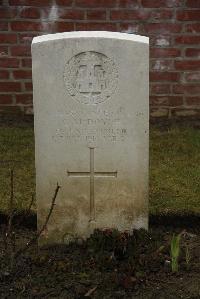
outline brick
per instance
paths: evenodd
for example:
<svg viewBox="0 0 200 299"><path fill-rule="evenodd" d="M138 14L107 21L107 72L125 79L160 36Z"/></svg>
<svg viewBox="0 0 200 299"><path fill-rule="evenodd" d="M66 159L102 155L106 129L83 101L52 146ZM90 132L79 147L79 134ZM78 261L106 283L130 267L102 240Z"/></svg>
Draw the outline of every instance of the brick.
<svg viewBox="0 0 200 299"><path fill-rule="evenodd" d="M28 8L23 8L20 13L20 17L23 18L33 19L37 19L40 18L40 10L38 8L30 7Z"/></svg>
<svg viewBox="0 0 200 299"><path fill-rule="evenodd" d="M18 94L15 96L16 100L16 104L19 104L28 105L32 104L33 100L32 102L32 95L31 93L29 94Z"/></svg>
<svg viewBox="0 0 200 299"><path fill-rule="evenodd" d="M188 7L195 8L200 8L200 0L187 0L186 3L187 8Z"/></svg>
<svg viewBox="0 0 200 299"><path fill-rule="evenodd" d="M195 81L200 82L200 72L187 72L189 73L185 73L185 81L190 82L197 82Z"/></svg>
<svg viewBox="0 0 200 299"><path fill-rule="evenodd" d="M58 5L65 6L71 6L73 2L73 0L56 0L56 4Z"/></svg>
<svg viewBox="0 0 200 299"><path fill-rule="evenodd" d="M123 20L127 21L134 20L145 20L149 18L150 14L149 12L141 10L124 10L120 10L116 11L111 11L111 12L110 16L111 20L118 20L122 21Z"/></svg>
<svg viewBox="0 0 200 299"><path fill-rule="evenodd" d="M188 84L177 84L179 85L174 85L173 88L173 92L177 94L199 94L200 92L200 85L196 84L195 85L193 84L194 85Z"/></svg>
<svg viewBox="0 0 200 299"><path fill-rule="evenodd" d="M168 106L169 104L168 100L168 96L150 96L150 105L157 106L164 106L162 105L166 106L164 105Z"/></svg>
<svg viewBox="0 0 200 299"><path fill-rule="evenodd" d="M3 44L9 44L16 43L17 41L17 36L16 34L12 34L6 33L7 34L3 33L0 33L0 43Z"/></svg>
<svg viewBox="0 0 200 299"><path fill-rule="evenodd" d="M15 21L11 23L11 29L14 31L43 31L43 27L42 23L29 21Z"/></svg>
<svg viewBox="0 0 200 299"><path fill-rule="evenodd" d="M200 10L186 10L184 11L178 11L176 14L176 16L177 20L182 21L199 21L200 19Z"/></svg>
<svg viewBox="0 0 200 299"><path fill-rule="evenodd" d="M1 46L0 44L0 57L4 57L8 55L8 46Z"/></svg>
<svg viewBox="0 0 200 299"><path fill-rule="evenodd" d="M189 117L193 119L195 119L199 118L200 114L200 111L196 109L193 109L183 108L181 109L175 109L174 108L173 113L172 115L179 118L183 117L184 118L189 118Z"/></svg>
<svg viewBox="0 0 200 299"><path fill-rule="evenodd" d="M30 70L14 70L13 73L14 79L31 79L32 77L32 71Z"/></svg>
<svg viewBox="0 0 200 299"><path fill-rule="evenodd" d="M96 8L100 7L107 8L111 8L116 6L116 0L75 0L75 4L77 7L92 8Z"/></svg>
<svg viewBox="0 0 200 299"><path fill-rule="evenodd" d="M33 115L34 113L33 105L27 105L29 106L24 106L23 108L25 116L26 115Z"/></svg>
<svg viewBox="0 0 200 299"><path fill-rule="evenodd" d="M0 67L7 68L18 68L19 66L19 61L20 63L19 59L15 58L5 57L4 58L0 58Z"/></svg>
<svg viewBox="0 0 200 299"><path fill-rule="evenodd" d="M182 0L142 0L141 3L143 7L152 8L156 8L169 7L171 8L176 7L180 7L182 4L183 3Z"/></svg>
<svg viewBox="0 0 200 299"><path fill-rule="evenodd" d="M139 8L140 6L140 1L138 0L119 0L119 7L124 8L128 8L130 9L135 8Z"/></svg>
<svg viewBox="0 0 200 299"><path fill-rule="evenodd" d="M0 105L7 105L12 104L12 95L8 94L0 94Z"/></svg>
<svg viewBox="0 0 200 299"><path fill-rule="evenodd" d="M170 92L170 85L168 84L155 84L151 86L151 94L169 94Z"/></svg>
<svg viewBox="0 0 200 299"><path fill-rule="evenodd" d="M177 33L181 31L182 29L182 28L181 24L162 23L151 23L149 24L145 24L144 27L144 32L147 33L159 33L166 34Z"/></svg>
<svg viewBox="0 0 200 299"><path fill-rule="evenodd" d="M14 115L23 116L21 107L17 106L9 105L1 105L0 107L0 111L1 115L2 113L6 115Z"/></svg>
<svg viewBox="0 0 200 299"><path fill-rule="evenodd" d="M18 34L19 40L20 43L29 44L31 44L32 40L35 36L38 36L38 33L32 33L26 32L28 33L24 33Z"/></svg>
<svg viewBox="0 0 200 299"><path fill-rule="evenodd" d="M32 83L33 82L25 82L25 90L28 91L32 91L33 88Z"/></svg>
<svg viewBox="0 0 200 299"><path fill-rule="evenodd" d="M99 11L95 10L97 11L87 11L87 19L90 20L105 20L106 18L106 11L102 10L97 10Z"/></svg>
<svg viewBox="0 0 200 299"><path fill-rule="evenodd" d="M173 16L173 11L171 10L159 10L157 11L152 11L151 14L151 20L154 20L152 21L156 20L171 19Z"/></svg>
<svg viewBox="0 0 200 299"><path fill-rule="evenodd" d="M169 106L173 106L172 107L174 106L175 107L184 105L183 104L183 97L177 96L169 96L168 98L169 102Z"/></svg>
<svg viewBox="0 0 200 299"><path fill-rule="evenodd" d="M155 106L159 105L157 106L172 106L176 107L177 106L181 106L183 103L183 97L181 96L150 96L150 104Z"/></svg>
<svg viewBox="0 0 200 299"><path fill-rule="evenodd" d="M56 22L43 21L41 24L41 31L45 33L56 33L57 31L56 27L54 26L56 26Z"/></svg>
<svg viewBox="0 0 200 299"><path fill-rule="evenodd" d="M115 23L77 23L76 26L76 30L81 30L79 31L86 30L100 30L117 31L117 24Z"/></svg>
<svg viewBox="0 0 200 299"><path fill-rule="evenodd" d="M50 22L58 21L60 19L79 20L85 19L84 18L85 12L82 10L74 8L72 9L66 9L65 7L61 8L62 7L56 7L55 12L55 14L51 7L47 8L44 8L41 13L41 15L44 22L45 20L45 19Z"/></svg>
<svg viewBox="0 0 200 299"><path fill-rule="evenodd" d="M178 44L199 44L200 42L200 36L194 36L196 35L191 36L189 35L187 36L179 36L175 38L175 42Z"/></svg>
<svg viewBox="0 0 200 299"><path fill-rule="evenodd" d="M84 11L82 10L74 10L76 9L71 10L59 9L58 12L59 18L62 19L80 20L83 20L84 18Z"/></svg>
<svg viewBox="0 0 200 299"><path fill-rule="evenodd" d="M73 23L63 22L55 22L54 25L54 29L56 33L56 31L58 32L73 31L74 29L74 25Z"/></svg>
<svg viewBox="0 0 200 299"><path fill-rule="evenodd" d="M31 68L32 66L32 59L30 58L24 58L26 59L22 59L22 67L26 67Z"/></svg>
<svg viewBox="0 0 200 299"><path fill-rule="evenodd" d="M119 31L127 33L135 33L139 34L141 32L141 28L140 24L126 23L120 23L119 26Z"/></svg>
<svg viewBox="0 0 200 299"><path fill-rule="evenodd" d="M178 57L182 54L181 53L180 49L172 48L151 48L150 51L150 57L155 58L166 57L164 58L171 57Z"/></svg>
<svg viewBox="0 0 200 299"><path fill-rule="evenodd" d="M29 45L19 45L15 46L12 46L11 48L11 52L12 56L31 56L31 46Z"/></svg>
<svg viewBox="0 0 200 299"><path fill-rule="evenodd" d="M175 72L150 72L150 80L151 82L156 81L170 81L168 82L178 81L180 78L180 74Z"/></svg>
<svg viewBox="0 0 200 299"><path fill-rule="evenodd" d="M38 7L43 6L47 6L52 5L52 0L9 0L9 4L12 6L37 6L35 7L40 6Z"/></svg>
<svg viewBox="0 0 200 299"><path fill-rule="evenodd" d="M173 70L173 62L170 58L170 60L162 59L158 59L154 60L151 60L151 70L158 71L168 71Z"/></svg>
<svg viewBox="0 0 200 299"><path fill-rule="evenodd" d="M196 96L194 97L186 97L186 101L187 105L196 105L194 106L199 105L200 105L200 96Z"/></svg>
<svg viewBox="0 0 200 299"><path fill-rule="evenodd" d="M17 92L21 91L21 87L20 82L8 82L4 81L6 82L0 82L0 92Z"/></svg>
<svg viewBox="0 0 200 299"><path fill-rule="evenodd" d="M163 108L162 106L162 108L156 107L157 108L153 107L154 108L150 107L150 114L151 118L164 118L168 117L169 112L168 111L167 107Z"/></svg>
<svg viewBox="0 0 200 299"><path fill-rule="evenodd" d="M175 61L175 69L182 71L193 70L200 70L200 61L198 60L194 61L196 60L185 60L181 61Z"/></svg>
<svg viewBox="0 0 200 299"><path fill-rule="evenodd" d="M6 7L0 7L0 19L4 19L13 18L17 15L17 10L14 8L8 7L10 8Z"/></svg>
<svg viewBox="0 0 200 299"><path fill-rule="evenodd" d="M174 106L174 107L183 105L183 97L181 96L170 96L168 97L169 105L170 106Z"/></svg>
<svg viewBox="0 0 200 299"><path fill-rule="evenodd" d="M0 70L0 77L1 81L3 79L8 79L9 77L9 72L6 70Z"/></svg>
<svg viewBox="0 0 200 299"><path fill-rule="evenodd" d="M0 31L7 31L8 29L8 23L6 22L0 22Z"/></svg>
<svg viewBox="0 0 200 299"><path fill-rule="evenodd" d="M167 47L171 45L172 43L172 41L171 36L165 35L157 35L152 37L151 38L151 45L153 45L158 46L164 48L162 47Z"/></svg>
<svg viewBox="0 0 200 299"><path fill-rule="evenodd" d="M190 24L186 25L186 32L197 33L199 33L200 31L200 23L193 23L195 24Z"/></svg>
<svg viewBox="0 0 200 299"><path fill-rule="evenodd" d="M190 48L185 50L185 55L189 57L200 57L200 49L194 48Z"/></svg>

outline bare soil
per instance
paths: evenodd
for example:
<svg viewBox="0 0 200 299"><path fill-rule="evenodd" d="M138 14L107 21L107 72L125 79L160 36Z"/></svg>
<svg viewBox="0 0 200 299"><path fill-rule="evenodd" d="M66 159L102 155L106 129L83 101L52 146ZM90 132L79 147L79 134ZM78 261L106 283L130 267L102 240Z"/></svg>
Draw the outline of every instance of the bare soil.
<svg viewBox="0 0 200 299"><path fill-rule="evenodd" d="M79 240L69 245L61 245L55 244L50 247L45 247L38 249L36 245L16 260L11 271L9 267L9 256L5 252L3 234L3 224L1 225L0 242L0 298L63 298L67 299L80 298L135 298L151 299L174 298L191 298L195 299L200 298L200 223L190 227L159 226L155 221L148 232L142 230L134 231L132 236L112 230L97 231L86 241ZM171 272L170 243L172 235L182 232L178 274ZM16 248L22 246L35 234L35 230L20 227L16 231ZM189 263L186 262L186 247L189 254Z"/></svg>

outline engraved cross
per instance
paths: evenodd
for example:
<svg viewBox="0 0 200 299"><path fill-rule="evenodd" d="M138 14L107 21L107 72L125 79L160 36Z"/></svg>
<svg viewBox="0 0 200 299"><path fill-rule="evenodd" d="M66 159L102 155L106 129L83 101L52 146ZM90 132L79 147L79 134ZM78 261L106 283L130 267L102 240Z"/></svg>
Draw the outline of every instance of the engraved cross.
<svg viewBox="0 0 200 299"><path fill-rule="evenodd" d="M88 172L75 172L67 171L68 175L68 176L75 177L89 177L90 179L90 221L95 221L95 207L94 188L94 181L95 177L117 177L117 171L111 172L99 172L95 171L94 160L94 148L89 148L90 150L90 171Z"/></svg>

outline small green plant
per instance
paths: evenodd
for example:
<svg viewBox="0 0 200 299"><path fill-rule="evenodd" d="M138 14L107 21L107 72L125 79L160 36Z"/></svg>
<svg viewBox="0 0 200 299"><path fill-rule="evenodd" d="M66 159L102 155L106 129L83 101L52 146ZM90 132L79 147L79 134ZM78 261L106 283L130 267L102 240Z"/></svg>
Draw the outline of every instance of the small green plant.
<svg viewBox="0 0 200 299"><path fill-rule="evenodd" d="M178 234L177 237L174 233L171 240L171 265L172 271L173 273L178 272L178 260L180 253L180 244L181 234Z"/></svg>
<svg viewBox="0 0 200 299"><path fill-rule="evenodd" d="M191 259L191 255L190 251L189 246L186 246L185 251L185 258L187 269L189 269L189 267Z"/></svg>

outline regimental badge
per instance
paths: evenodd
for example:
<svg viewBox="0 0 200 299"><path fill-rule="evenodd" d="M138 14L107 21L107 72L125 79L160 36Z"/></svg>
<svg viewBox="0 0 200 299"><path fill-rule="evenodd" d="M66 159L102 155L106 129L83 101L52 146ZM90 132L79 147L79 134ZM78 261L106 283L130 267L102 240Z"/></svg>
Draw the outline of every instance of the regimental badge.
<svg viewBox="0 0 200 299"><path fill-rule="evenodd" d="M116 89L118 84L118 72L115 63L109 58L104 54L92 51L86 51L78 54L74 56L66 63L64 73L64 80L67 91L73 98L83 104L98 104L104 102L109 99Z"/></svg>

